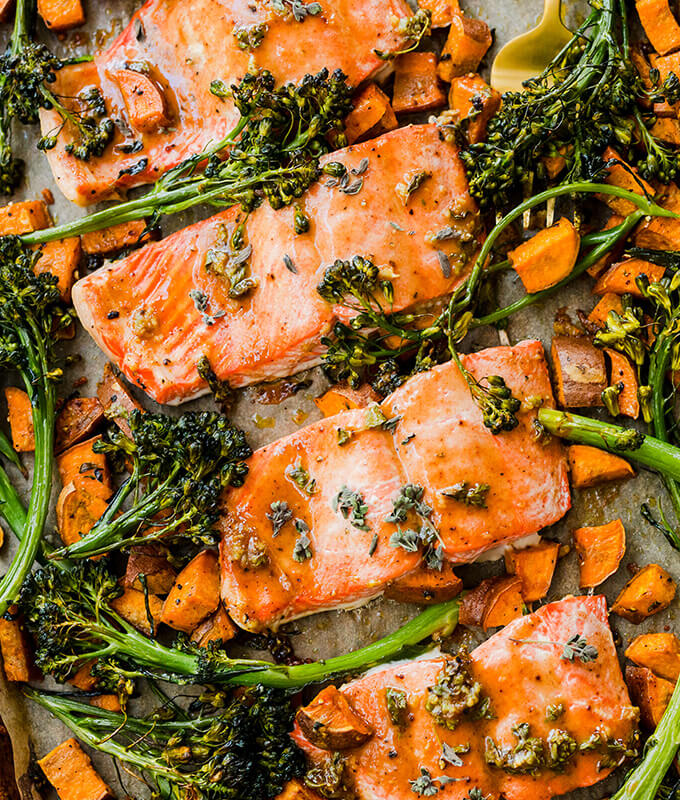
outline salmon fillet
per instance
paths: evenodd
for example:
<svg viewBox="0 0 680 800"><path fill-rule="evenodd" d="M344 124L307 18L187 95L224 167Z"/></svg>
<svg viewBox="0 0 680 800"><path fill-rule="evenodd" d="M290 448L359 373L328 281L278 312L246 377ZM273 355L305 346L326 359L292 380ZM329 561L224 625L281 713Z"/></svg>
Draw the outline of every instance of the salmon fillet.
<svg viewBox="0 0 680 800"><path fill-rule="evenodd" d="M46 153L58 186L68 199L83 206L119 194L121 190L153 181L182 160L225 138L239 117L232 100L221 101L210 92L210 82L218 78L230 86L250 71L269 69L278 82L295 81L326 68L343 70L350 84L356 86L385 64L373 51L398 49L404 39L394 31L399 20L411 13L404 0L336 0L322 4L322 13L297 22L291 15L278 15L269 0L149 0L134 16L122 35L91 63L68 66L58 72L54 91L66 98L76 97L84 88L101 87L109 116L118 123L115 138L102 157L83 162L69 155L64 148L74 138L68 127L60 133L56 147ZM149 129L140 129L130 117L115 73L131 65L133 70L145 69L164 105L165 124ZM262 42L251 50L241 48L234 33L257 25L267 26ZM59 129L61 118L53 111L41 110L41 125L44 135Z"/></svg>
<svg viewBox="0 0 680 800"><path fill-rule="evenodd" d="M453 731L437 723L426 707L429 687L434 685L449 656L440 656L379 668L341 688L356 713L375 731L372 737L360 747L342 752L346 759L344 774L359 800L412 800L416 795L410 782L419 779L423 768L434 778L453 778L448 784L436 780L437 796L451 800L466 800L475 786L487 800L542 800L600 782L624 756L619 748L608 752L606 746L576 751L561 771L545 766L533 774L513 774L487 763L485 752L487 736L500 748L513 748L518 744L512 728L528 722L531 736L546 739L553 730L566 731L580 746L598 733L625 750L634 737L637 715L624 684L607 618L606 597L571 597L543 607L534 613L514 621L471 653L471 674L490 703L493 719L472 720L464 718ZM597 659L587 663L562 659L563 645L521 644L515 640L565 642L578 632L597 649ZM409 719L401 730L392 723L386 707L386 688L406 692ZM314 763L323 762L330 754L311 745L297 725L292 737ZM443 746L469 748L469 752L459 752L460 767L441 761ZM548 709L563 705L564 712L550 721Z"/></svg>
<svg viewBox="0 0 680 800"><path fill-rule="evenodd" d="M264 204L247 218L244 237L251 248L250 274L258 279L258 286L243 298L229 299L230 281L206 269L206 257L244 217L236 207L152 244L83 278L74 286L73 301L83 325L124 374L158 402L176 404L202 394L207 388L195 369L199 356L206 355L218 377L236 387L292 374L321 362L320 339L339 318L346 320L352 315L345 307L334 307L321 298L316 289L327 267L336 260L365 255L394 275L394 311L427 303L450 293L462 278L463 271L442 269L440 252L446 253L452 264L473 258L477 243L452 238L432 243L428 235L452 226L475 232L480 221L469 195L466 177L455 147L440 140L435 125L406 127L326 156L323 161L339 161L362 176L352 175L352 184L362 181L360 191L349 195L326 179L313 185L301 202L311 225L307 234L294 234L294 209L290 206L276 211ZM432 175L405 202L396 187L419 169ZM208 311L214 319L207 321L192 298L196 291L210 300Z"/></svg>
<svg viewBox="0 0 680 800"><path fill-rule="evenodd" d="M533 429L536 410L520 411L517 429L495 436L483 425L482 417L457 366L452 361L410 379L379 406L344 412L308 426L255 452L249 462L249 477L242 488L230 490L224 501L229 513L222 519L221 566L223 603L236 623L247 630L274 628L285 621L324 610L361 604L381 594L390 582L421 568L421 553L390 545L394 533L419 526L426 518L438 530L445 560L456 563L469 562L496 545L508 543L558 521L571 506L565 457L559 443L538 444ZM463 359L468 369L479 379L493 374L503 376L519 400L554 402L541 342L527 341L512 347L494 347ZM422 499L432 510L425 518L410 511L402 523L387 521L401 488L409 484L422 488ZM462 481L489 484L485 508L476 508L442 495L440 491ZM301 528L310 542L307 557L299 560L294 556ZM340 501L344 489L350 505L365 506L365 514L343 513ZM277 505L283 504L285 520L277 529L273 519ZM391 424L373 427L378 409ZM295 469L305 480L295 482Z"/></svg>

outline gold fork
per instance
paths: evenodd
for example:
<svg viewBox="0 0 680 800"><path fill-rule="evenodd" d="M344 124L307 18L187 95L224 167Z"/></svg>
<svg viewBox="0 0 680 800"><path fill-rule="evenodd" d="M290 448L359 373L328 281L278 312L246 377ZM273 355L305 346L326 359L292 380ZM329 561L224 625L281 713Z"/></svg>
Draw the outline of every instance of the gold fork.
<svg viewBox="0 0 680 800"><path fill-rule="evenodd" d="M569 41L572 35L562 22L561 15L561 0L544 0L544 13L537 27L511 40L498 53L493 63L491 73L491 85L500 92L521 90L523 81L542 73L554 57Z"/></svg>

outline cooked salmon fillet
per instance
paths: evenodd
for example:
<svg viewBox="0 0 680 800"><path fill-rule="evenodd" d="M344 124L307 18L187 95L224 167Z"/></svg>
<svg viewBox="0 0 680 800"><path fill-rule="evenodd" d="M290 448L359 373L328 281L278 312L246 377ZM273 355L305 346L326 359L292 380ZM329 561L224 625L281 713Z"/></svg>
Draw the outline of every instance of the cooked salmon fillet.
<svg viewBox="0 0 680 800"><path fill-rule="evenodd" d="M351 185L361 185L359 192L348 194L328 179L314 184L302 200L311 227L306 234L294 234L294 208L275 210L265 204L250 215L245 224L245 242L252 248L248 271L259 283L247 296L229 298L230 280L206 268L207 255L223 246L223 239L243 218L239 210L234 208L152 244L81 279L73 289L73 301L83 325L128 378L160 403L181 403L207 390L195 367L199 356L206 355L218 377L235 387L288 375L319 363L322 350L320 340L337 319L352 316L345 307L334 307L322 299L316 290L326 268L336 260L366 255L393 277L395 311L427 303L445 296L458 284L465 269L442 269L441 252L446 254L451 266L474 257L476 243L454 238L433 242L430 236L447 227L458 228L462 233L477 232L478 217L456 149L440 139L435 125L410 126L328 155L323 161L338 161L361 175L351 175ZM420 170L431 175L405 202L398 187ZM208 301L209 320L196 306L196 291Z"/></svg>
<svg viewBox="0 0 680 800"><path fill-rule="evenodd" d="M569 598L548 605L529 615L515 620L471 653L470 673L491 705L492 719L471 719L464 716L454 731L438 723L427 708L428 688L434 685L450 656L441 656L378 668L341 688L352 708L375 732L361 747L341 752L346 760L344 773L358 800L414 800L413 784L426 769L438 789L437 796L451 800L466 800L475 786L489 800L545 800L582 787L591 786L607 776L633 740L637 715L625 688L607 618L606 598L598 596ZM525 722L530 726L530 736L547 740L553 730L565 731L580 746L596 735L613 744L608 750L606 741L592 749L578 750L566 761L562 771L545 765L532 774L511 774L502 767L490 765L484 755L488 736L500 749L513 748L519 743L512 730ZM586 663L562 658L563 644L578 632L597 650L596 660ZM387 688L407 693L408 721L401 729L393 724L385 704ZM331 754L311 745L297 725L293 737L314 764L321 762ZM461 766L441 761L444 744L458 749ZM555 719L549 719L560 705L564 709Z"/></svg>
<svg viewBox="0 0 680 800"><path fill-rule="evenodd" d="M360 604L382 593L388 583L421 568L421 553L390 545L391 536L400 530L417 529L426 520L438 530L445 559L454 563L469 562L494 546L510 542L558 521L571 506L565 458L560 443L539 444L534 434L535 409L521 411L517 429L497 435L490 434L456 364L452 361L410 379L380 405L344 412L308 426L255 452L250 461L249 477L242 488L231 490L224 501L229 513L222 520L221 566L223 603L236 623L249 630L273 628L285 621L319 611ZM490 348L463 360L477 380L492 375L502 375L518 399L553 405L551 387L541 342L527 341L512 347ZM412 510L402 523L387 521L402 488L408 485L419 487L431 512L417 517ZM485 508L472 507L441 493L462 481L489 485ZM294 555L302 528L309 543L308 553L301 560ZM343 513L340 501L344 495L349 505L365 506L365 514ZM273 520L282 503L286 520L277 528ZM378 410L391 424L374 427Z"/></svg>
<svg viewBox="0 0 680 800"><path fill-rule="evenodd" d="M66 153L65 147L73 137L68 127L61 133L56 147L46 153L58 186L70 201L85 205L110 197L137 185L152 182L171 167L226 137L239 117L232 100L221 101L210 92L211 81L218 79L230 86L250 71L269 69L279 83L295 81L326 68L343 70L350 84L356 86L385 64L373 51L398 49L404 39L395 30L399 20L411 13L404 0L336 0L322 5L322 13L297 22L291 14L279 15L269 0L149 0L134 16L122 35L91 63L68 66L59 71L54 90L65 98L75 98L84 88L101 87L110 117L118 123L115 138L102 157L83 162ZM267 26L260 45L250 49L240 47L235 35L259 25ZM42 111L41 126L44 134L58 129L62 119L53 111ZM150 125L149 113L135 114L134 103L144 109L160 104L160 122ZM139 87L134 86L134 71L143 71ZM128 80L129 86L120 76L123 69ZM133 112L126 105L126 93Z"/></svg>

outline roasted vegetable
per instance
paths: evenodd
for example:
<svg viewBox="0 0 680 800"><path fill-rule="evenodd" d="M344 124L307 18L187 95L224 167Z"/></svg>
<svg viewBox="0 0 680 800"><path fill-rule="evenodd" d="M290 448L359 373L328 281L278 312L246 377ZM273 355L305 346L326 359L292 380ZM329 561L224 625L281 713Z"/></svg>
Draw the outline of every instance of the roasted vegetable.
<svg viewBox="0 0 680 800"><path fill-rule="evenodd" d="M625 553L626 539L624 526L619 518L609 523L597 526L582 527L574 531L573 535L575 547L579 557L580 577L580 587L585 588L593 588L599 585L616 572Z"/></svg>
<svg viewBox="0 0 680 800"><path fill-rule="evenodd" d="M43 232L32 234L25 240L37 243L95 231L118 224L149 218L149 227L153 227L161 216L178 212L205 203L219 207L239 205L246 211L252 210L266 199L272 207L279 208L293 203L321 174L319 156L347 144L342 120L351 109L351 92L342 73L324 70L315 75L307 75L297 84L289 83L275 88L274 76L266 71L246 75L238 84L228 87L220 81L212 81L213 93L220 97L230 96L241 114L239 122L225 138L202 152L189 157L161 177L149 192L140 197ZM323 168L338 171L338 164L332 163Z"/></svg>
<svg viewBox="0 0 680 800"><path fill-rule="evenodd" d="M180 572L164 603L161 621L173 628L190 633L207 617L217 609L220 596L219 564L217 554L211 550L203 550Z"/></svg>
<svg viewBox="0 0 680 800"><path fill-rule="evenodd" d="M56 409L56 384L62 374L55 355L56 336L73 321L71 314L62 306L56 278L48 274L36 275L33 270L35 255L12 236L0 239L0 370L18 373L31 400L33 427L35 439L35 463L31 495L20 545L7 572L0 582L0 616L6 612L10 604L16 601L22 584L37 555L48 511L52 483ZM0 496L0 509L5 503L16 509L16 493L9 489Z"/></svg>
<svg viewBox="0 0 680 800"><path fill-rule="evenodd" d="M562 217L554 226L542 230L530 239L508 253L509 262L521 279L526 291L531 293L543 290L566 278L571 272L577 260L580 248L580 237L572 222Z"/></svg>
<svg viewBox="0 0 680 800"><path fill-rule="evenodd" d="M60 800L111 800L113 793L94 768L89 757L73 737L60 744L37 762L42 770L59 795Z"/></svg>
<svg viewBox="0 0 680 800"><path fill-rule="evenodd" d="M134 410L128 421L133 436L129 437L119 428L110 430L106 439L94 445L95 452L132 463L131 475L114 496L108 508L87 535L58 554L74 558L85 558L129 546L143 538L146 542L158 539L181 539L198 543L212 544L216 540L213 528L218 516L221 491L228 485L241 485L247 473L246 459L251 452L243 433L220 414L205 412L189 412L177 418ZM132 500L131 506L123 509L126 500Z"/></svg>
<svg viewBox="0 0 680 800"><path fill-rule="evenodd" d="M611 608L611 612L625 618L634 623L639 623L651 615L663 610L670 605L676 593L676 585L669 573L657 564L649 564L636 573L623 589Z"/></svg>
<svg viewBox="0 0 680 800"><path fill-rule="evenodd" d="M597 448L584 445L571 445L567 453L571 476L571 483L574 488L588 488L611 481L623 479L634 476L635 472L630 464L623 458L604 452Z"/></svg>
<svg viewBox="0 0 680 800"><path fill-rule="evenodd" d="M559 542L546 541L518 550L511 547L505 551L505 560L506 568L509 573L518 577L521 582L521 596L525 603L533 603L545 598L550 588L555 570L560 548Z"/></svg>
<svg viewBox="0 0 680 800"><path fill-rule="evenodd" d="M346 697L335 686L331 685L321 691L312 702L297 711L296 720L300 728L310 742L321 749L333 751L358 747L373 736L373 729L361 719L351 707Z"/></svg>
<svg viewBox="0 0 680 800"><path fill-rule="evenodd" d="M288 697L282 692L257 686L231 697L224 692L203 695L192 703L187 713L170 703L144 719L105 710L59 695L27 690L27 695L66 725L84 743L142 772L156 788L154 796L182 800L201 798L208 800L270 800L282 790L286 782L304 773L304 760L302 754L288 735L293 723L293 713Z"/></svg>

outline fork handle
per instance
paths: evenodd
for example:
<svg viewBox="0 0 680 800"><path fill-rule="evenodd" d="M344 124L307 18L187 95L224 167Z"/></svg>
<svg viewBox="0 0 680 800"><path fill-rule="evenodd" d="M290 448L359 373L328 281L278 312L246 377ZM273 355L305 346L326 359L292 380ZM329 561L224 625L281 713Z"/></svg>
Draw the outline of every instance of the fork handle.
<svg viewBox="0 0 680 800"><path fill-rule="evenodd" d="M544 6L543 21L551 18L555 18L561 21L561 0L544 0Z"/></svg>

